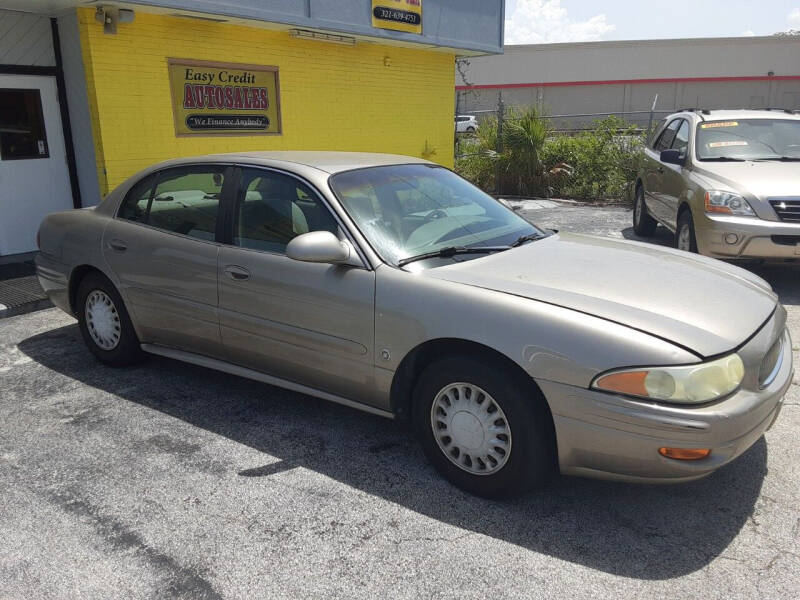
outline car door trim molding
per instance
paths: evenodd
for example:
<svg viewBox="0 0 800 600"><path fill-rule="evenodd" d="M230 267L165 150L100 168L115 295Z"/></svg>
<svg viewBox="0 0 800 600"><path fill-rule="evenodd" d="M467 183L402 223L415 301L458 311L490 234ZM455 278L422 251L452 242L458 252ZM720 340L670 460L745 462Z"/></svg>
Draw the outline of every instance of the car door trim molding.
<svg viewBox="0 0 800 600"><path fill-rule="evenodd" d="M181 361L243 377L322 399L390 419L395 419L395 413L382 409L294 382L251 369L201 355L153 344L140 344L141 349L145 352Z"/></svg>
<svg viewBox="0 0 800 600"><path fill-rule="evenodd" d="M355 356L367 356L368 348L356 341L302 328L281 322L223 308L218 308L221 323L223 315L231 319L226 323L225 327L248 334L253 334L252 330L230 324L232 321L253 324L270 330L270 335L262 335L266 338L281 343L316 351L315 344Z"/></svg>

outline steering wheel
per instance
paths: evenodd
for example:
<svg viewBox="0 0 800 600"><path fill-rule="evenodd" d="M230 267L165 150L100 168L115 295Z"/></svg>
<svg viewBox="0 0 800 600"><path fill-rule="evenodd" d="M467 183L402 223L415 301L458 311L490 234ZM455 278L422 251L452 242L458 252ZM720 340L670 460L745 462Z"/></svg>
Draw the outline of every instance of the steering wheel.
<svg viewBox="0 0 800 600"><path fill-rule="evenodd" d="M427 220L428 219L438 219L443 218L448 216L446 212L444 210L438 209L434 209L426 215Z"/></svg>

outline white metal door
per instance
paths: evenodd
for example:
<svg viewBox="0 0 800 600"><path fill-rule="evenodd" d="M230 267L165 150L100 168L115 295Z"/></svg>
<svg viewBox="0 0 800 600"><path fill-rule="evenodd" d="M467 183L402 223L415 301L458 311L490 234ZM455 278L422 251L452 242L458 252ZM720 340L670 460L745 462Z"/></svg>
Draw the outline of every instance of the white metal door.
<svg viewBox="0 0 800 600"><path fill-rule="evenodd" d="M11 111L4 110L5 115L0 115L0 136L6 136L0 155L0 256L36 251L36 234L42 218L52 212L73 208L71 191L55 77L20 75L0 75L0 90L30 90L31 94L25 94L25 101L31 106L38 93L41 103L41 117L43 133L33 136L33 151L21 152L16 156L8 141L10 135L24 135L30 124L8 116Z"/></svg>

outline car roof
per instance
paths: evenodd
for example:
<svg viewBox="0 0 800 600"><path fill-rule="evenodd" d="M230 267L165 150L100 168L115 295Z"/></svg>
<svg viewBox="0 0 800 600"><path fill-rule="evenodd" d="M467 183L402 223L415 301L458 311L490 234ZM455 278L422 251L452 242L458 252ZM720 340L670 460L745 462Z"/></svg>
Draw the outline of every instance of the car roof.
<svg viewBox="0 0 800 600"><path fill-rule="evenodd" d="M345 171L369 167L416 163L423 164L435 164L426 160L409 156L390 154L358 152L318 151L250 151L186 157L163 162L153 168L210 162L244 162L252 164L276 167L283 166L301 165L332 174Z"/></svg>
<svg viewBox="0 0 800 600"><path fill-rule="evenodd" d="M696 115L699 119L706 120L749 119L779 119L800 120L800 114L782 109L767 110L763 109L729 109L711 110L694 109L676 112L668 118L676 117L681 115L685 116L687 113Z"/></svg>

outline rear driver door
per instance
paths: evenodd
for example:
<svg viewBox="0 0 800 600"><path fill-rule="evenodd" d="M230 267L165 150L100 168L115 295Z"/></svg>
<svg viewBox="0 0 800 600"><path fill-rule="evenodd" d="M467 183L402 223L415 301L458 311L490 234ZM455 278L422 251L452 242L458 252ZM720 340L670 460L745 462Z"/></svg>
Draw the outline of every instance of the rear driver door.
<svg viewBox="0 0 800 600"><path fill-rule="evenodd" d="M209 164L174 167L152 174L133 186L123 201L116 218L109 223L103 236L103 255L114 274L127 305L134 315L141 341L180 349L199 354L218 356L221 344L217 311L217 262L220 246L218 239L221 226L221 202L233 169L228 165Z"/></svg>

